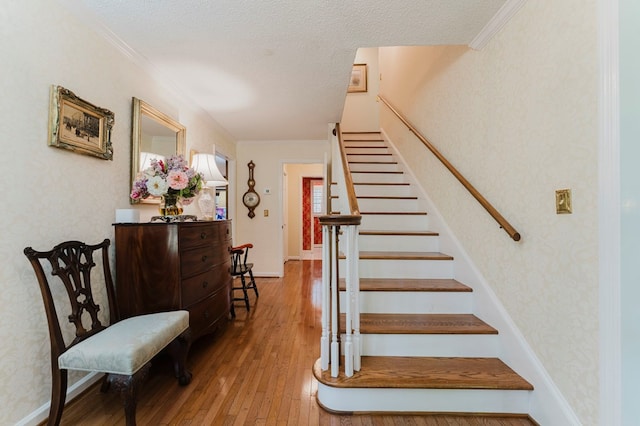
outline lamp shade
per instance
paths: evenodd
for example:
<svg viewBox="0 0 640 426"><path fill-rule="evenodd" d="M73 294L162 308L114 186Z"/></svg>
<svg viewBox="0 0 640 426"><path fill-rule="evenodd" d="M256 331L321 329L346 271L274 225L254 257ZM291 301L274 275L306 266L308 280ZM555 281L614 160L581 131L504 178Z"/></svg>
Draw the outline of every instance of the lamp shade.
<svg viewBox="0 0 640 426"><path fill-rule="evenodd" d="M192 162L192 167L197 172L202 174L206 183L206 186L212 187L228 185L228 181L223 177L216 164L215 159L215 155L211 154L198 153L193 155Z"/></svg>

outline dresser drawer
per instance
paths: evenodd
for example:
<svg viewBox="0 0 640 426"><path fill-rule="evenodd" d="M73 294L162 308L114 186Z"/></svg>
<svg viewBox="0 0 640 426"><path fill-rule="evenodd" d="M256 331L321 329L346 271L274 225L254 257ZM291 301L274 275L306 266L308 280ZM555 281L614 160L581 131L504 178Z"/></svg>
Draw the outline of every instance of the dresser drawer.
<svg viewBox="0 0 640 426"><path fill-rule="evenodd" d="M190 325L194 339L206 333L213 331L219 324L222 320L226 319L230 315L229 310L230 309L229 300L230 295L228 291L223 290L214 294L210 297L187 308L190 314Z"/></svg>
<svg viewBox="0 0 640 426"><path fill-rule="evenodd" d="M182 252L180 260L181 270L181 276L184 278L200 274L216 266L226 262L230 259L228 251L224 248L220 246L209 245L207 246L199 247Z"/></svg>
<svg viewBox="0 0 640 426"><path fill-rule="evenodd" d="M211 269L206 272L184 280L182 282L182 305L187 307L207 297L212 294L229 287L229 277L228 270L230 261L219 265Z"/></svg>
<svg viewBox="0 0 640 426"><path fill-rule="evenodd" d="M180 228L179 241L180 249L182 250L205 245L217 242L230 240L231 239L229 223L220 224L216 222L203 222L205 223L189 224Z"/></svg>

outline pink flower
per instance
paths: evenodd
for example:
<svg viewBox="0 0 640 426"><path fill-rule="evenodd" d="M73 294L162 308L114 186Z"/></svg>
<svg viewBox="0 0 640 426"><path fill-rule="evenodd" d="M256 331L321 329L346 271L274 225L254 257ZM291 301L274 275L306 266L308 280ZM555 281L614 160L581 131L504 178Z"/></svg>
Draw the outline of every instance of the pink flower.
<svg viewBox="0 0 640 426"><path fill-rule="evenodd" d="M189 179L186 173L182 171L170 171L167 177L167 180L170 188L177 190L181 190L187 187L189 183Z"/></svg>

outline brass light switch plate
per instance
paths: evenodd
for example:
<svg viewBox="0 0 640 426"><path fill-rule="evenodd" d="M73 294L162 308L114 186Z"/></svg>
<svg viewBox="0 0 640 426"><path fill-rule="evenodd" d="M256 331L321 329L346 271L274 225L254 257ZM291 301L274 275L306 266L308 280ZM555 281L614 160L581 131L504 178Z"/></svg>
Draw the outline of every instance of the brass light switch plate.
<svg viewBox="0 0 640 426"><path fill-rule="evenodd" d="M563 189L561 190L556 190L556 214L572 214L572 206L571 189Z"/></svg>

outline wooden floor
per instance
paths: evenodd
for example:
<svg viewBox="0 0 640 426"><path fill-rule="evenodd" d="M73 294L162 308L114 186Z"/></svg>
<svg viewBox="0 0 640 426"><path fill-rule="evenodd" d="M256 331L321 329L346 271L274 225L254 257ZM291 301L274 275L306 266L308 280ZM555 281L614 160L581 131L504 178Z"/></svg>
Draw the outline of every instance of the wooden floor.
<svg viewBox="0 0 640 426"><path fill-rule="evenodd" d="M139 398L137 425L391 425L477 425L526 426L536 424L526 419L507 417L440 415L403 416L393 415L341 415L326 413L316 402L317 383L313 377L312 367L319 355L320 323L320 261L292 261L285 265L285 279L267 278L258 279L260 297L257 302L252 294L252 308L249 315L240 303L236 306L237 318L217 333L198 340L192 348L188 364L194 376L191 384L181 388L172 376L166 359L156 360ZM119 398L113 393L102 394L95 385L76 400L68 404L63 414L62 425L124 425L124 417Z"/></svg>

